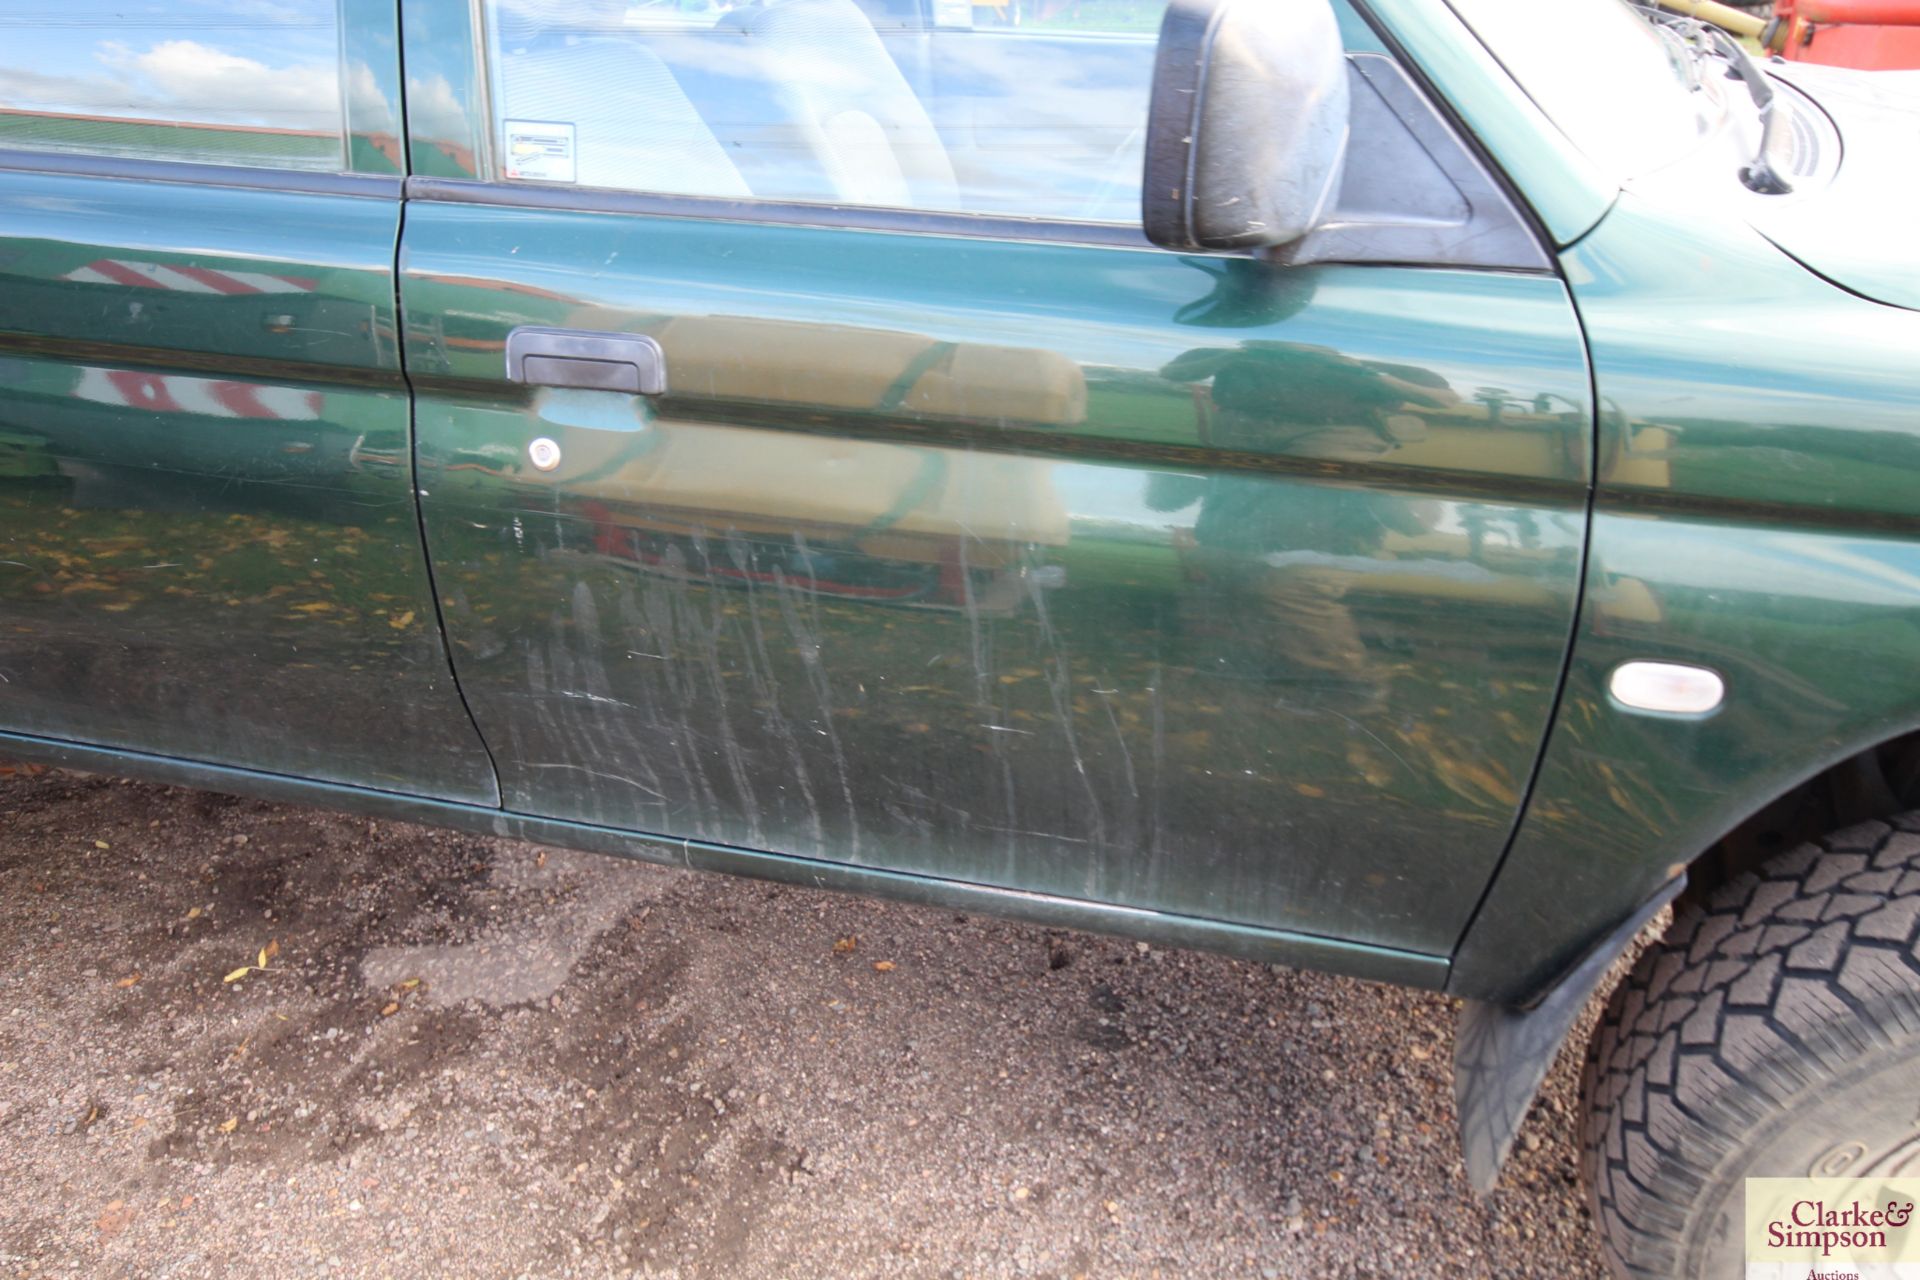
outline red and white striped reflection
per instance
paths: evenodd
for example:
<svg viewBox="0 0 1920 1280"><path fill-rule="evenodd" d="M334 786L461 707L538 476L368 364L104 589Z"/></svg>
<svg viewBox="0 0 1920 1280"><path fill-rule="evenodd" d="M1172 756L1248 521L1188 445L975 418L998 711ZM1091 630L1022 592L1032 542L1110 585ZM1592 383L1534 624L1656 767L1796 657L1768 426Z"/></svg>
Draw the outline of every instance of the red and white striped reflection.
<svg viewBox="0 0 1920 1280"><path fill-rule="evenodd" d="M188 293L223 295L293 294L314 292L317 282L312 278L269 273L159 264L144 261L102 258L68 272L61 278L74 283L94 283Z"/></svg>
<svg viewBox="0 0 1920 1280"><path fill-rule="evenodd" d="M321 418L322 393L281 386L142 371L90 368L82 368L74 396L92 402L162 413L236 419L311 421Z"/></svg>

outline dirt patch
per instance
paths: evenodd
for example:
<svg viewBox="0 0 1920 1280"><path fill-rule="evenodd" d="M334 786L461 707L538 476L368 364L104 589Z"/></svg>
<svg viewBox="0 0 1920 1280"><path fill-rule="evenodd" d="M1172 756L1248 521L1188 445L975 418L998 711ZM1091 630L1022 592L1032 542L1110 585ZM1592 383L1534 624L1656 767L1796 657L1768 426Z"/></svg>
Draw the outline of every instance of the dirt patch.
<svg viewBox="0 0 1920 1280"><path fill-rule="evenodd" d="M0 1275L939 1276L1601 1276L1573 1173L1570 1063L1557 1069L1501 1193L1483 1206L1465 1190L1447 1095L1452 1012L1444 998L1103 939L276 805L70 774L0 771Z"/></svg>

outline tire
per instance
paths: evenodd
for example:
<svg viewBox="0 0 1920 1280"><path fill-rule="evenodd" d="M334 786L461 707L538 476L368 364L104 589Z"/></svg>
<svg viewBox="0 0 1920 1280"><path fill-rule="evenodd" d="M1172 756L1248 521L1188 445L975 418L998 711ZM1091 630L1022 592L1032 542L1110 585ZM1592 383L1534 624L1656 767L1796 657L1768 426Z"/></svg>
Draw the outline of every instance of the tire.
<svg viewBox="0 0 1920 1280"><path fill-rule="evenodd" d="M1591 1040L1583 1080L1582 1164L1605 1252L1616 1275L1635 1280L1730 1280L1743 1275L1743 1189L1747 1176L1920 1175L1920 812L1849 828L1790 852L1716 889L1705 901L1681 905L1666 938L1646 951L1613 997Z"/></svg>

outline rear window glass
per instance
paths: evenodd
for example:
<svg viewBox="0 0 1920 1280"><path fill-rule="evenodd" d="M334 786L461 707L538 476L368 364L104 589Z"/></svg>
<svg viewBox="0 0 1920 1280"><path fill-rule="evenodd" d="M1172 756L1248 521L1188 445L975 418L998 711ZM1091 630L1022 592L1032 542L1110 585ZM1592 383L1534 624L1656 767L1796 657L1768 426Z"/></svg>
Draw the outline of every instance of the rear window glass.
<svg viewBox="0 0 1920 1280"><path fill-rule="evenodd" d="M30 0L0 5L0 148L335 172L345 167L338 0Z"/></svg>

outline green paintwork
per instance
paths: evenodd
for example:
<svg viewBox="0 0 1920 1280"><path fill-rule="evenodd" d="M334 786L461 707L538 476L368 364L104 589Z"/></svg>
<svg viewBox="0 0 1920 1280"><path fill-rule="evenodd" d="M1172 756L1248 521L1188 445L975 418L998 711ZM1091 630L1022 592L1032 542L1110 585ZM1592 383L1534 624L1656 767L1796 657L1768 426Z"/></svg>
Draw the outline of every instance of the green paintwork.
<svg viewBox="0 0 1920 1280"><path fill-rule="evenodd" d="M420 201L381 196L32 172L0 169L0 736L10 754L1084 927L1516 1002L1535 996L1730 827L1823 766L1920 725L1911 661L1920 629L1918 313L1874 304L1826 283L1749 230L1603 182L1438 0L1367 0L1378 35L1339 6L1349 43L1411 58L1566 249L1561 278L1404 267L1287 267L1103 245ZM393 0L343 0L348 142L174 135L174 156L398 176L402 67ZM430 178L489 178L486 100L468 0L405 0L406 170ZM505 336L521 324L652 334L667 352L669 396L526 389L505 380ZM1705 720L1629 714L1604 692L1611 668L1629 658L1704 662L1726 675L1729 705ZM526 461L539 435L563 453L548 474Z"/></svg>
<svg viewBox="0 0 1920 1280"><path fill-rule="evenodd" d="M402 283L426 519L458 677L499 767L506 807L524 813L1409 950L1443 954L1457 936L1502 849L1539 743L1572 618L1590 440L1584 356L1562 284L1551 277L1350 266L1301 269L1139 250L415 202L409 209ZM653 334L666 350L671 394L656 407L628 394L521 389L505 381L503 342L523 324ZM525 461L535 436L558 441L565 461L546 475Z"/></svg>
<svg viewBox="0 0 1920 1280"><path fill-rule="evenodd" d="M409 487L408 400L395 345L392 257L399 201L16 172L0 172L0 430L31 463L0 473L0 723L5 729L389 789L491 803L496 794L484 751L465 718L442 651Z"/></svg>
<svg viewBox="0 0 1920 1280"><path fill-rule="evenodd" d="M1920 688L1911 677L1920 643L1920 547L1913 535L1920 499L1912 478L1920 467L1920 314L1866 302L1815 277L1751 232L1723 224L1713 230L1710 253L1686 213L1629 197L1564 260L1589 337L1603 406L1598 502L1581 630L1541 777L1510 858L1456 959L1455 990L1505 1000L1532 994L1727 830L1791 786L1828 765L1920 725ZM1726 677L1727 706L1707 719L1627 714L1605 692L1608 673L1627 658L1705 663Z"/></svg>

